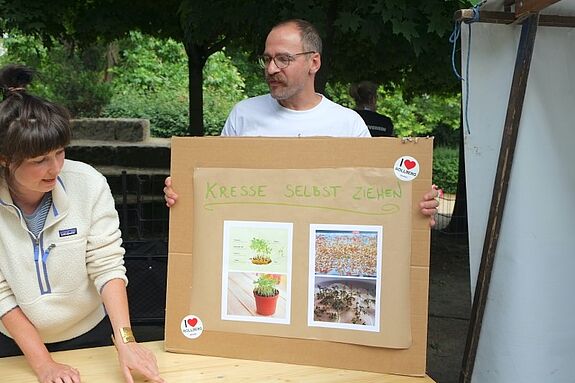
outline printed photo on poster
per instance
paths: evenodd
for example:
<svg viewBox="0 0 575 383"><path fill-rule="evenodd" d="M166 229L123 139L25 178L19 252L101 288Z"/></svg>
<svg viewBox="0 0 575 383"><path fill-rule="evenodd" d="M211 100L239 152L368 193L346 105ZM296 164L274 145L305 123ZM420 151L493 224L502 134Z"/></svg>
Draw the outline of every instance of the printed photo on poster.
<svg viewBox="0 0 575 383"><path fill-rule="evenodd" d="M311 224L310 229L308 306L308 326L380 332L380 309L382 274L383 227L379 226L353 225L327 225Z"/></svg>
<svg viewBox="0 0 575 383"><path fill-rule="evenodd" d="M225 320L290 324L292 239L293 235L293 223L243 221L224 221L223 232L222 293L221 318Z"/></svg>

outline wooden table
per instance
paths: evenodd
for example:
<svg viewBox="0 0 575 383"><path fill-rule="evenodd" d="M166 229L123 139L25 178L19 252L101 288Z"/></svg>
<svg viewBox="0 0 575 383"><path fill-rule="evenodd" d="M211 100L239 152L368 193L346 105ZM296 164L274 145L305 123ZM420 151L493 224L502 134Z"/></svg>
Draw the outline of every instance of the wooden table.
<svg viewBox="0 0 575 383"><path fill-rule="evenodd" d="M185 354L180 354L164 352L162 341L145 343L145 345L156 354L162 377L169 383L243 382L247 383L270 382L319 383L434 383L428 376L420 378L317 367L233 359ZM125 383L118 367L117 356L114 348L110 346L97 348L59 352L53 354L54 359L59 362L68 364L80 370L82 383ZM0 358L0 382L5 383L37 383L36 378L23 357ZM135 382L145 382L142 377Z"/></svg>

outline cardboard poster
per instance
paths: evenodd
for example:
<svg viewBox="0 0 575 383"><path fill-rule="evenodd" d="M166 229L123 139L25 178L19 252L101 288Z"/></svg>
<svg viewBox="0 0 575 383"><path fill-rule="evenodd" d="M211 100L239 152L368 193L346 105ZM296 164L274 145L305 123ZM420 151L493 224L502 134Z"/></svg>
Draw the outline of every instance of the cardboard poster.
<svg viewBox="0 0 575 383"><path fill-rule="evenodd" d="M429 234L427 219L416 212L419 200L431 183L431 139L407 142L396 139L286 138L174 138L172 144L172 179L181 199L171 212L166 333L166 350L173 351L414 375L424 375L427 317ZM262 292L268 302L274 299L273 308L256 297L255 289Z"/></svg>
<svg viewBox="0 0 575 383"><path fill-rule="evenodd" d="M411 236L411 183L397 179L392 169L361 168L317 169L280 169L195 168L193 182L195 206L194 215L192 282L202 288L190 290L190 313L201 319L205 327L217 331L308 339L318 339L380 347L407 348L411 345L409 294L409 271ZM253 291L255 282L260 275L274 275L282 282L278 302L279 311L271 315L258 315ZM258 255L255 245L262 242L264 255ZM266 251L269 262L261 263ZM271 323L284 325L270 327Z"/></svg>

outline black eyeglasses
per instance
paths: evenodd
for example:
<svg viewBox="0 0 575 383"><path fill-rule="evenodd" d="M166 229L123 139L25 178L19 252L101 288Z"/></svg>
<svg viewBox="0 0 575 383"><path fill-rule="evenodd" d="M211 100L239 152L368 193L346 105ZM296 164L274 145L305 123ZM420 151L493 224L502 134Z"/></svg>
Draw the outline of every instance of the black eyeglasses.
<svg viewBox="0 0 575 383"><path fill-rule="evenodd" d="M279 54L273 57L268 55L262 55L258 57L258 64L262 67L260 68L266 69L271 62L273 60L278 69L282 69L287 68L291 62L295 61L297 56L316 53L315 51L305 51L307 52L302 52L294 54Z"/></svg>

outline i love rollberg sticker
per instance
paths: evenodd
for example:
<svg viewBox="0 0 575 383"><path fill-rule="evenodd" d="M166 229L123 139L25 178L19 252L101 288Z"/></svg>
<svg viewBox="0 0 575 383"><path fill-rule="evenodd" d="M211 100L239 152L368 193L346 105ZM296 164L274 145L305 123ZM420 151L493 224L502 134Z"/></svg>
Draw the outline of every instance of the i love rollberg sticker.
<svg viewBox="0 0 575 383"><path fill-rule="evenodd" d="M414 158L410 156L402 156L396 160L394 167L394 172L397 178L404 181L411 181L417 177L419 173L419 165L418 161Z"/></svg>
<svg viewBox="0 0 575 383"><path fill-rule="evenodd" d="M196 339L202 334L203 330L203 324L201 320L197 316L193 315L185 316L181 322L181 330L183 335L190 339Z"/></svg>

